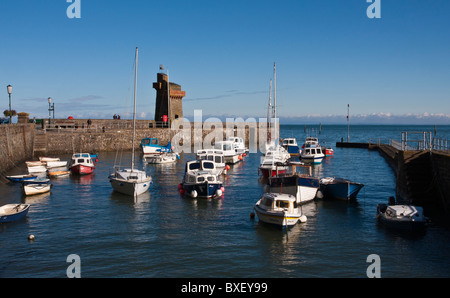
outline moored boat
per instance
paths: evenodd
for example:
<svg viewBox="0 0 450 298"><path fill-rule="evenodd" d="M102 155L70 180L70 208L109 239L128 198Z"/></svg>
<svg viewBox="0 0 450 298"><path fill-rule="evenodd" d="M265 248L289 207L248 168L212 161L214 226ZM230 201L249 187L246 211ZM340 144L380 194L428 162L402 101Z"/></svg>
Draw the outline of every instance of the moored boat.
<svg viewBox="0 0 450 298"><path fill-rule="evenodd" d="M80 175L91 174L95 168L95 166L93 162L89 153L77 153L73 154L70 162L69 169L72 174L76 174Z"/></svg>
<svg viewBox="0 0 450 298"><path fill-rule="evenodd" d="M29 210L30 206L30 204L7 204L0 207L0 223L3 223L16 221L21 219L25 217L27 214Z"/></svg>
<svg viewBox="0 0 450 298"><path fill-rule="evenodd" d="M325 155L323 154L322 149L320 145L309 144L305 144L305 146L301 153L300 157L302 162L309 163L317 164L321 163Z"/></svg>
<svg viewBox="0 0 450 298"><path fill-rule="evenodd" d="M163 149L166 147L159 145L159 139L157 138L142 138L141 141L140 146L143 154L152 154L161 152L161 149Z"/></svg>
<svg viewBox="0 0 450 298"><path fill-rule="evenodd" d="M290 171L286 173L279 173L275 176L269 177L267 187L266 185L265 191L271 193L281 193L290 194L297 198L297 204L303 204L312 201L316 196L319 186L319 178L313 177L311 173L311 165L306 165L294 163L289 163Z"/></svg>
<svg viewBox="0 0 450 298"><path fill-rule="evenodd" d="M52 171L54 172L49 172L48 175L51 179L52 178L65 177L69 176L71 172L69 171Z"/></svg>
<svg viewBox="0 0 450 298"><path fill-rule="evenodd" d="M284 138L283 141L282 145L290 155L291 156L297 156L299 155L301 151L299 147L295 138Z"/></svg>
<svg viewBox="0 0 450 298"><path fill-rule="evenodd" d="M143 157L145 162L149 164L163 164L172 163L176 162L179 157L177 153L173 152L161 152L163 153L146 154L145 153Z"/></svg>
<svg viewBox="0 0 450 298"><path fill-rule="evenodd" d="M26 180L36 179L37 177L36 175L30 174L25 174L23 175L18 175L6 176L7 179L13 182L20 182Z"/></svg>
<svg viewBox="0 0 450 298"><path fill-rule="evenodd" d="M25 195L34 195L49 192L52 186L49 179L33 179L35 180L30 180L22 181L23 189Z"/></svg>
<svg viewBox="0 0 450 298"><path fill-rule="evenodd" d="M356 200L357 195L364 185L365 184L350 181L350 180L342 178L330 177L320 178L320 185L319 189L320 197L326 197L344 200Z"/></svg>
<svg viewBox="0 0 450 298"><path fill-rule="evenodd" d="M148 191L149 187L152 182L151 176L147 175L146 170L141 170L135 169L134 161L135 153L134 146L132 146L131 164L131 168L127 169L123 169L115 168L114 173L109 176L109 180L114 191L127 195L135 197L140 195ZM136 105L137 71L138 52L138 48L136 46L135 59L135 83L134 87L133 114L133 128L132 141L131 145L135 143L136 133Z"/></svg>
<svg viewBox="0 0 450 298"><path fill-rule="evenodd" d="M234 141L233 141L227 140L229 141L220 141L215 143L214 148L217 150L222 150L224 155L225 163L230 164L234 164L240 162L243 158L242 154L238 152L240 150L236 150Z"/></svg>
<svg viewBox="0 0 450 298"><path fill-rule="evenodd" d="M264 193L261 198L255 205L254 209L260 221L267 223L276 225L284 228L292 226L299 222L306 222L307 219L305 215L302 214L302 211L297 202L295 197L289 194L271 193Z"/></svg>
<svg viewBox="0 0 450 298"><path fill-rule="evenodd" d="M206 160L194 160L186 163L185 173L182 182L179 186L180 192L181 194L185 194L193 198L213 198L222 196L224 191L223 184L221 177L221 171L217 170L214 162Z"/></svg>
<svg viewBox="0 0 450 298"><path fill-rule="evenodd" d="M385 204L377 204L377 210L376 217L378 221L387 226L387 227L414 232L415 231L422 231L426 226L428 219L424 216L422 207L404 204L395 205L395 198L391 197L389 199L389 205Z"/></svg>

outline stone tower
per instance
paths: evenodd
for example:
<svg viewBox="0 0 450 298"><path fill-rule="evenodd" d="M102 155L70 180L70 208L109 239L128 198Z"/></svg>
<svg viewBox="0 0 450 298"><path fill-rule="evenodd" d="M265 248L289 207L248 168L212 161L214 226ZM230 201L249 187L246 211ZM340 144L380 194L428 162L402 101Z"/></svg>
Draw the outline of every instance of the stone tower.
<svg viewBox="0 0 450 298"><path fill-rule="evenodd" d="M181 91L181 86L177 84L171 82L169 85L170 102L170 113L168 113L169 104L168 103L168 96L167 91L168 75L164 73L157 73L157 82L153 82L153 88L157 90L156 98L155 115L155 119L157 126L161 126L164 120L163 116L166 115L170 118L170 124L174 120L179 118L183 118L182 99L185 95L185 91Z"/></svg>

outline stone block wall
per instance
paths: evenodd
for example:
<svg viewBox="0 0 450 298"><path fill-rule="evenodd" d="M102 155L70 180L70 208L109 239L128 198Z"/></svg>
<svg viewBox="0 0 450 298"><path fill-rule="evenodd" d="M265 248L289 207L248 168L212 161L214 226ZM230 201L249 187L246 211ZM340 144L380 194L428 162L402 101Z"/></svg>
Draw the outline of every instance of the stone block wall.
<svg viewBox="0 0 450 298"><path fill-rule="evenodd" d="M0 125L0 174L20 163L32 158L35 129L33 124L15 124L11 125Z"/></svg>

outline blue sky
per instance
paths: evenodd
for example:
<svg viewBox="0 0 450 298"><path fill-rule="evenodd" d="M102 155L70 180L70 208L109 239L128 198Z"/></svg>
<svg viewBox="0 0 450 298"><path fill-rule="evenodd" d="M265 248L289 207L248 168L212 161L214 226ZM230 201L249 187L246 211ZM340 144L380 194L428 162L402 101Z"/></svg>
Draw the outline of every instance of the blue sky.
<svg viewBox="0 0 450 298"><path fill-rule="evenodd" d="M81 19L69 19L65 11L70 4L63 0L0 0L0 24L2 40L0 44L0 110L8 109L7 84L13 85L12 108L19 112L29 112L31 117L48 117L48 96L54 100L56 117L111 118L115 113L126 115L132 108L133 63L135 47L139 47L138 78L138 118L153 119L156 93L152 86L161 63L169 70L170 80L180 84L187 94L183 101L185 117L192 117L195 109L202 109L204 117L266 117L269 92L269 81L273 76L273 63L277 62L277 89L278 115L284 123L346 123L347 103L353 119L363 122L434 124L450 124L450 2L446 0L381 0L381 19L369 19L365 12L370 3L365 0L316 0L276 1L255 0L151 1L81 0Z"/></svg>

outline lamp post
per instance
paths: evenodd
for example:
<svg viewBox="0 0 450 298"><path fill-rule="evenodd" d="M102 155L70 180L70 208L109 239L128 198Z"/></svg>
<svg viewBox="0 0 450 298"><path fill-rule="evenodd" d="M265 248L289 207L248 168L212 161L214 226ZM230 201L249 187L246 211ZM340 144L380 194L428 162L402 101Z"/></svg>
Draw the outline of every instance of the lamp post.
<svg viewBox="0 0 450 298"><path fill-rule="evenodd" d="M54 118L54 103L52 104L51 102L52 100L50 96L48 99L49 109L48 107L49 115L49 126L48 126L50 129L51 119L51 113L53 110L53 120Z"/></svg>
<svg viewBox="0 0 450 298"><path fill-rule="evenodd" d="M12 86L10 85L7 86L7 91L9 95L9 119L10 119L9 123L12 124L11 106L11 102Z"/></svg>

